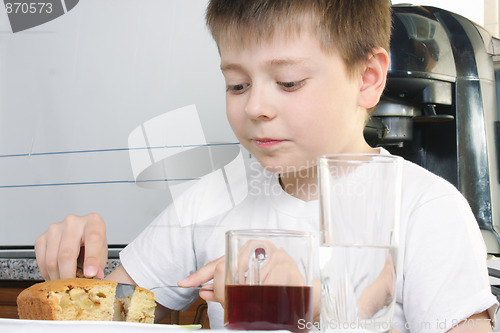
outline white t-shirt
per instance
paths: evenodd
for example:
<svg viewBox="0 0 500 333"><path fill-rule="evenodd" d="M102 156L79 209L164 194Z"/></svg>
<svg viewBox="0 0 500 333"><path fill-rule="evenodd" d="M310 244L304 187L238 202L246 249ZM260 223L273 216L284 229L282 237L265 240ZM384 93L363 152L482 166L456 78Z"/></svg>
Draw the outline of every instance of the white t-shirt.
<svg viewBox="0 0 500 333"><path fill-rule="evenodd" d="M488 309L492 319L497 307L496 298L491 294L486 264L486 249L476 221L465 199L453 185L413 163L405 161L403 167L403 179L401 229L398 253L396 304L394 320L395 328L402 332L412 331L445 332L462 320ZM177 200L158 216L139 236L120 253L121 262L128 273L138 285L147 288L165 285L176 285L178 281L191 274L201 267L225 254L225 231L233 229L283 229L312 231L316 236L316 252L319 246L319 207L317 201L304 202L283 191L276 175L265 171L258 163L248 165L248 196L234 207L200 220L199 207L217 206L219 195L211 195L209 190L199 190L207 184L199 184L188 190L182 198ZM186 310L198 297L198 291L176 288L161 288L154 291L159 303L173 310ZM208 307L211 329L223 328L223 309L219 303L209 302ZM319 276L318 262L314 262L315 276ZM178 210L190 212L179 219Z"/></svg>

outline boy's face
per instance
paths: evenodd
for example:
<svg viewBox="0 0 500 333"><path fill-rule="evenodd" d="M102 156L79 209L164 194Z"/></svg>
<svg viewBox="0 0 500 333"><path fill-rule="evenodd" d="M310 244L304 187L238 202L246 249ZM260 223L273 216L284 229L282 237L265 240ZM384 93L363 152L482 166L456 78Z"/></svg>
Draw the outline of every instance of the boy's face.
<svg viewBox="0 0 500 333"><path fill-rule="evenodd" d="M353 78L348 76L344 63L337 54L329 54L323 51L316 36L309 33L303 33L298 36L283 37L277 36L271 42L253 43L246 47L236 47L231 44L219 45L221 57L221 68L227 85L226 100L226 109L229 122L241 144L265 167L274 172L286 173L315 166L317 157L322 154L349 152L370 152L371 148L366 143L363 136L363 130L366 117L366 110L358 106L358 97L362 83L361 76Z"/></svg>

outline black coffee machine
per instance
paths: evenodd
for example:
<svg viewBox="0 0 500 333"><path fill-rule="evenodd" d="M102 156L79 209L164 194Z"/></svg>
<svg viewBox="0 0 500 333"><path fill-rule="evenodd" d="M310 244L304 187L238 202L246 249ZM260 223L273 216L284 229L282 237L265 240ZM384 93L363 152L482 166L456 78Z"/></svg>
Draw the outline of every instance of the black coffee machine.
<svg viewBox="0 0 500 333"><path fill-rule="evenodd" d="M422 166L454 184L468 200L475 215L490 253L500 253L500 239L496 231L500 229L499 138L500 129L497 105L497 86L495 78L496 54L500 54L500 43L483 29L464 17L438 8L407 5L403 6L393 5L393 29L387 85L383 96L365 130L365 136L371 145L384 147L392 153L401 156Z"/></svg>

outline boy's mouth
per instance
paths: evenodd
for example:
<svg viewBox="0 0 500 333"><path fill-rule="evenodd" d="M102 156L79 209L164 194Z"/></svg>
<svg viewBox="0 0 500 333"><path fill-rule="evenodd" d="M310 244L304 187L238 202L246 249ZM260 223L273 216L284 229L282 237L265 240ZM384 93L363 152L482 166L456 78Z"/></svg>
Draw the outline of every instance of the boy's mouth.
<svg viewBox="0 0 500 333"><path fill-rule="evenodd" d="M274 146L286 140L273 139L271 138L254 138L253 140L256 145L260 147L269 147Z"/></svg>

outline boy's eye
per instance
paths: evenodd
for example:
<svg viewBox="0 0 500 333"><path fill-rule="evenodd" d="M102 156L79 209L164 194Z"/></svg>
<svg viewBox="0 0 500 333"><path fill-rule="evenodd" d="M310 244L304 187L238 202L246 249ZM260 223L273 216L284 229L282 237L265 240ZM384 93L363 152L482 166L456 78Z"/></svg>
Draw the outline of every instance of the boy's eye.
<svg viewBox="0 0 500 333"><path fill-rule="evenodd" d="M293 91L297 90L302 87L305 83L306 80L304 79L305 80L286 82L284 82L280 81L276 83L281 86L285 91Z"/></svg>
<svg viewBox="0 0 500 333"><path fill-rule="evenodd" d="M249 85L250 84L238 84L234 85L228 85L226 89L227 92L231 92L235 94L238 94L244 92Z"/></svg>

